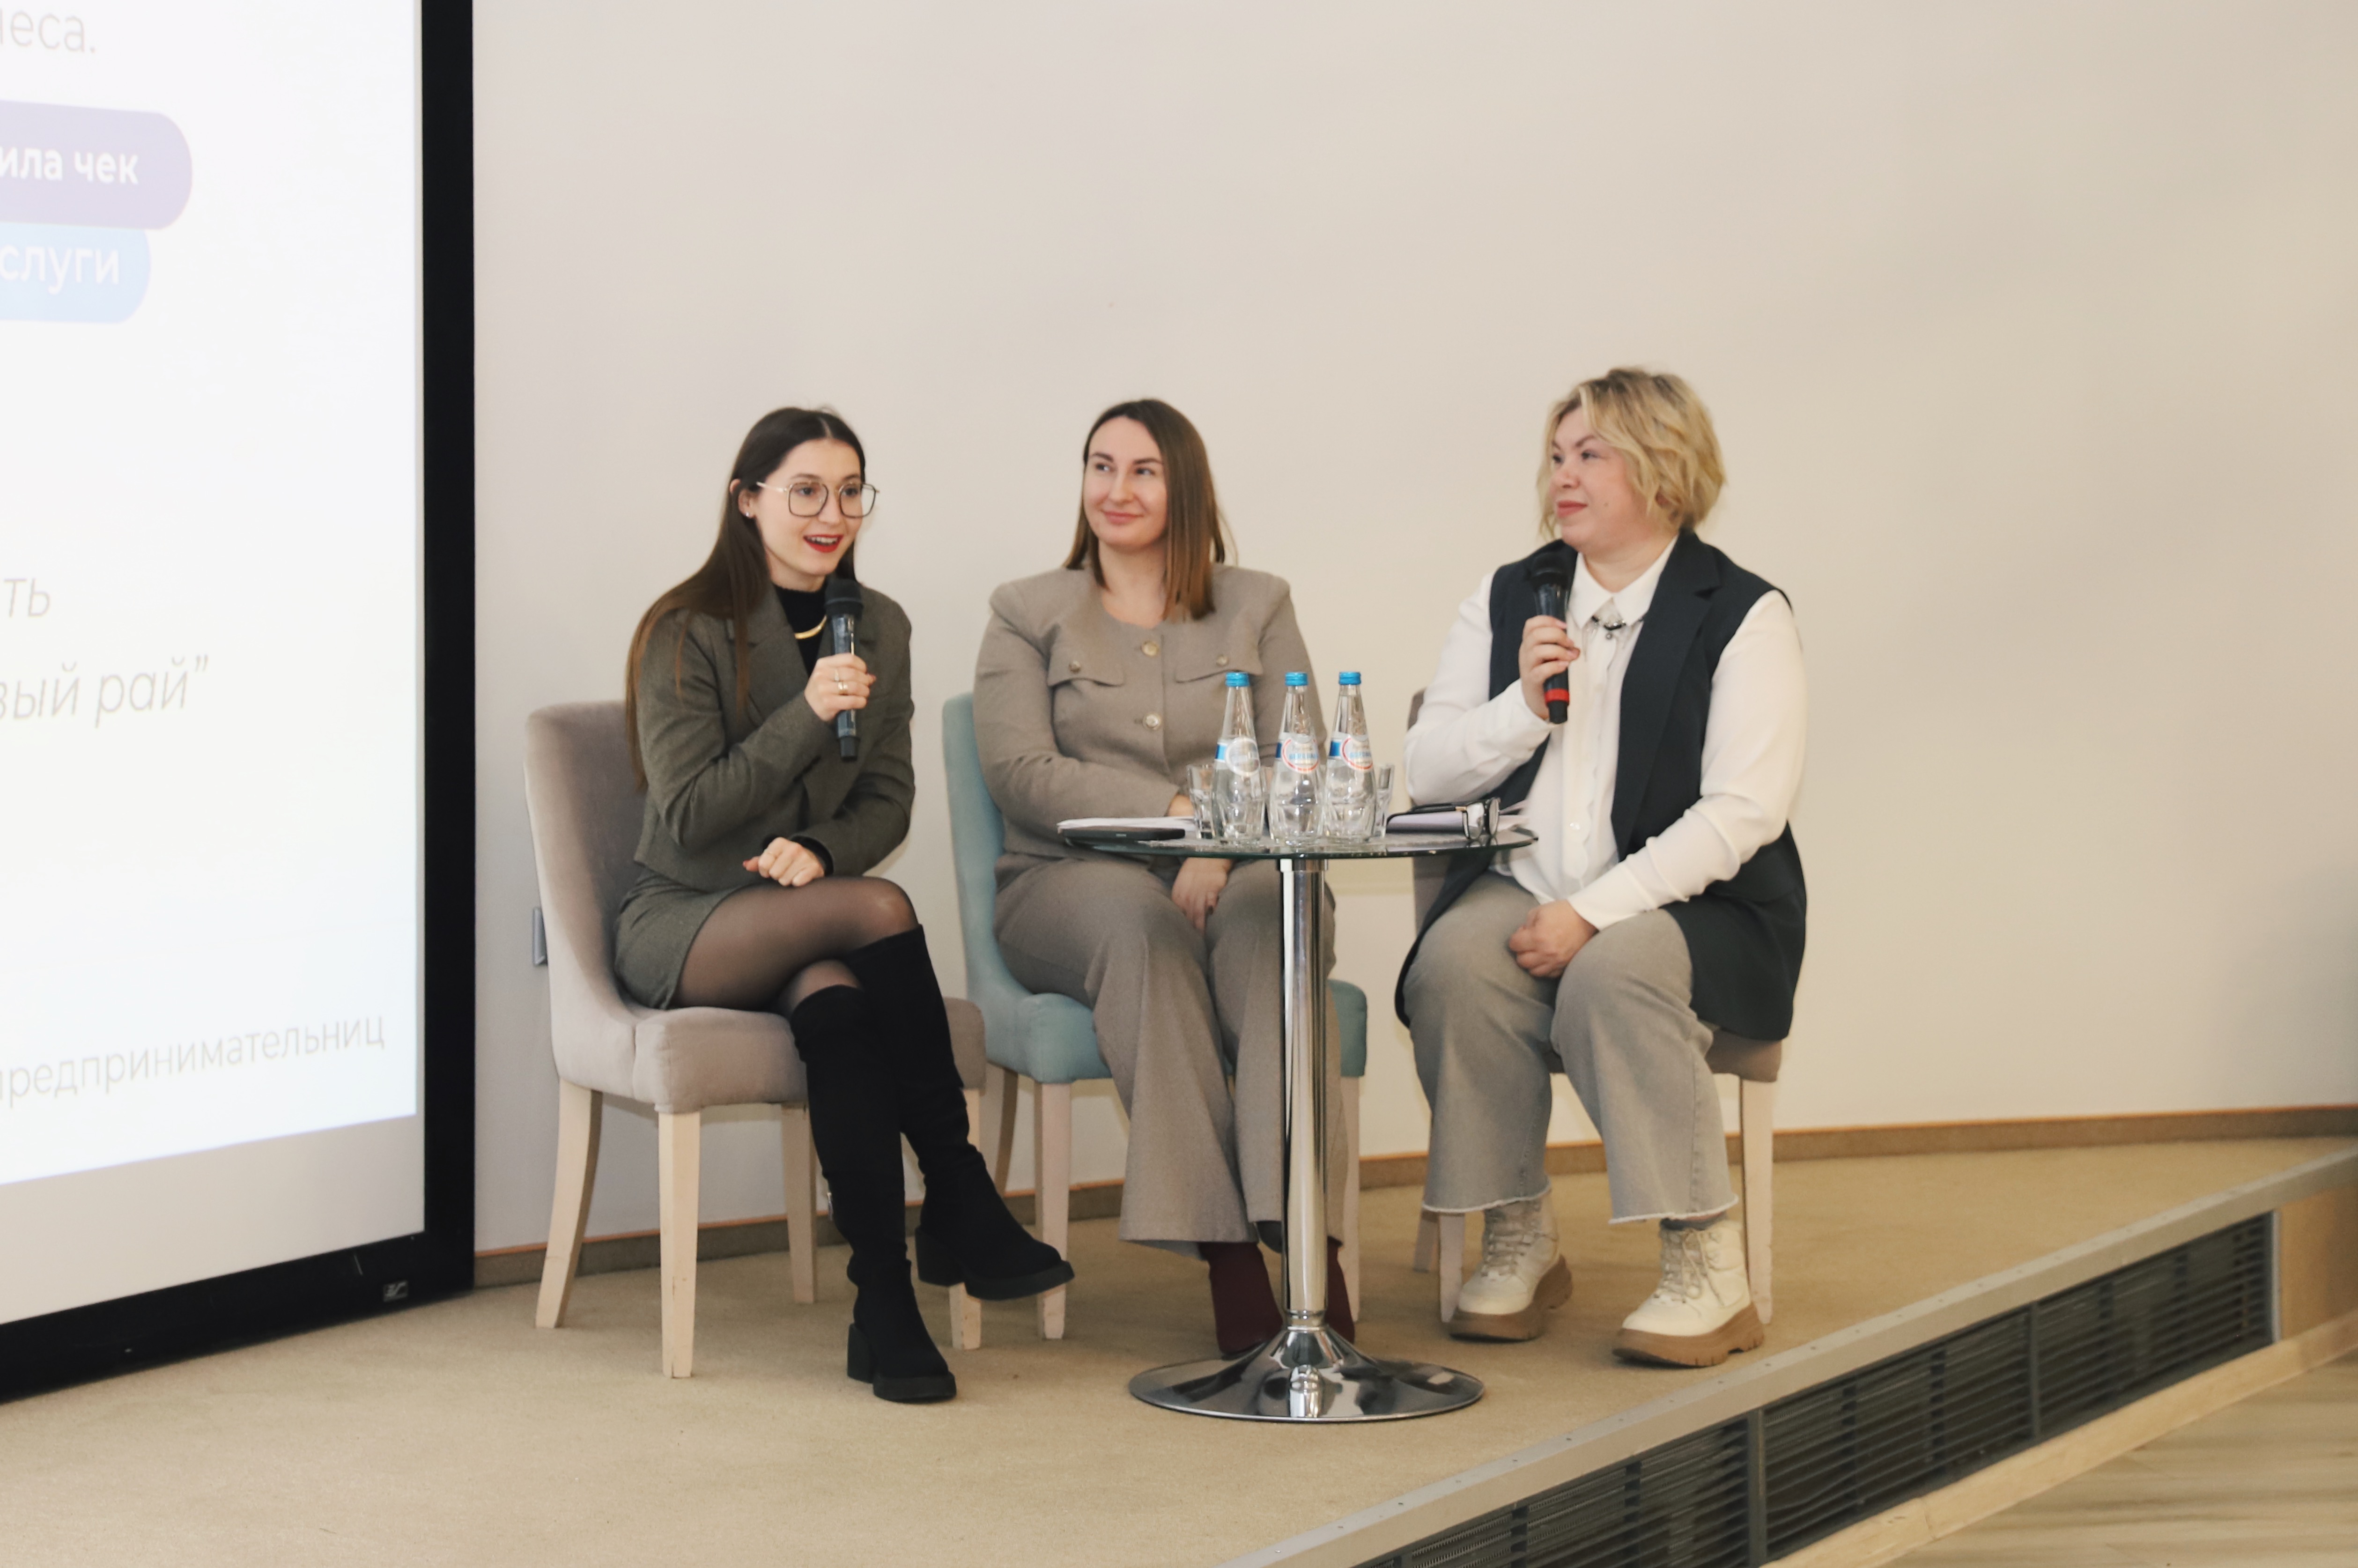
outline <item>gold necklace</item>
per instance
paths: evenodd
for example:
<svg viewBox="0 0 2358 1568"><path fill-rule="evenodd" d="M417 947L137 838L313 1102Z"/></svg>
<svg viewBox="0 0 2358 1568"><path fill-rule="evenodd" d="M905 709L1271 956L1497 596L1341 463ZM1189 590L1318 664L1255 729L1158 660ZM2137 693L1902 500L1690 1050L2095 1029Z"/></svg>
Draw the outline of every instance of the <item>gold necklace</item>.
<svg viewBox="0 0 2358 1568"><path fill-rule="evenodd" d="M825 629L826 622L824 618L807 631L795 631L794 635L797 641L807 640L817 635ZM793 630L789 622L790 632Z"/></svg>

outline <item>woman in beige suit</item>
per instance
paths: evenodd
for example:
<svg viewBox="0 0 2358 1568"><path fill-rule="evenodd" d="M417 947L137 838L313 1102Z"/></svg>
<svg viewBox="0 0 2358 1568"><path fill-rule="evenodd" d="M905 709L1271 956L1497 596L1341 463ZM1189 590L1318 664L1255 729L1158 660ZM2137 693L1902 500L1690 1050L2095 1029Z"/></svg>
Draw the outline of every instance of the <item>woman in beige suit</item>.
<svg viewBox="0 0 2358 1568"><path fill-rule="evenodd" d="M997 936L1012 974L1026 986L1086 1001L1131 1124L1120 1229L1123 1238L1202 1256L1209 1263L1217 1336L1224 1353L1258 1346L1282 1325L1259 1245L1282 1222L1279 895L1274 864L1197 859L1144 863L1064 845L1055 824L1076 816L1186 814L1185 768L1213 757L1230 671L1253 676L1256 733L1266 751L1276 740L1285 673L1312 669L1284 581L1228 565L1208 458L1195 427L1168 404L1142 399L1106 410L1086 439L1080 518L1065 567L997 589L977 665L974 715L985 779L1007 822L1007 851L998 867ZM1348 1338L1351 1311L1329 1241L1329 1320ZM1341 1134L1330 1127L1330 1213L1339 1214Z"/></svg>
<svg viewBox="0 0 2358 1568"><path fill-rule="evenodd" d="M806 1071L815 1146L830 1187L832 1217L852 1249L848 1273L857 1288L846 1370L885 1399L913 1403L952 1397L956 1384L919 1316L903 1244L903 1136L916 1152L926 1186L915 1248L921 1277L994 1300L1033 1294L1072 1279L1070 1265L1013 1221L968 1138L964 1095L924 933L906 896L893 882L863 875L906 836L913 793L909 619L890 598L866 589L851 654L828 654L822 644L827 578L850 571L853 546L875 501L857 435L832 412L786 408L763 416L743 440L726 491L718 539L704 568L654 601L632 641L625 689L630 744L646 799L636 881L624 896L616 928L617 977L642 1004L773 1011L786 1017ZM834 721L845 711L860 715L857 758L841 757Z"/></svg>

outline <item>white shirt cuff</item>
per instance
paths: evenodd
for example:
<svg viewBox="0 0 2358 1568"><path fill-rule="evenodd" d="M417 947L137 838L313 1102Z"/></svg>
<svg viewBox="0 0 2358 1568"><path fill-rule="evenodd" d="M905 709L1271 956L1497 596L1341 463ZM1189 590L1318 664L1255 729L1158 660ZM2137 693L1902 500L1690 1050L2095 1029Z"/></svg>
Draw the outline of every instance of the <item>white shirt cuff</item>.
<svg viewBox="0 0 2358 1568"><path fill-rule="evenodd" d="M1597 931L1659 907L1659 903L1646 892L1624 860L1565 901Z"/></svg>

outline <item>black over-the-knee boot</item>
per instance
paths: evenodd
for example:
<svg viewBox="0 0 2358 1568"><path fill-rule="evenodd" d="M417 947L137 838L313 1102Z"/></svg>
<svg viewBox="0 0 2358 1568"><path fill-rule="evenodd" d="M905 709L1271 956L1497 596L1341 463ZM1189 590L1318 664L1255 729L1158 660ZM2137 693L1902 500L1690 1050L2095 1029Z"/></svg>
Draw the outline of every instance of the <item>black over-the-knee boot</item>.
<svg viewBox="0 0 2358 1568"><path fill-rule="evenodd" d="M830 1189L832 1218L851 1249L847 1272L857 1292L848 1345L847 1375L870 1383L878 1397L904 1403L947 1400L956 1394L956 1382L923 1322L914 1292L903 1238L903 1177L892 1080L876 1045L877 1029L866 1000L859 989L837 985L813 992L787 1018L806 1068L814 1145Z"/></svg>
<svg viewBox="0 0 2358 1568"><path fill-rule="evenodd" d="M1011 1300L1038 1293L1071 1281L1073 1269L1056 1249L1033 1237L1010 1214L981 1154L970 1141L964 1090L954 1056L946 1013L922 927L913 928L846 955L841 960L862 983L893 1083L900 1130L908 1138L925 1180L925 1197L915 1238L918 1276L930 1284L961 1284L980 1300Z"/></svg>

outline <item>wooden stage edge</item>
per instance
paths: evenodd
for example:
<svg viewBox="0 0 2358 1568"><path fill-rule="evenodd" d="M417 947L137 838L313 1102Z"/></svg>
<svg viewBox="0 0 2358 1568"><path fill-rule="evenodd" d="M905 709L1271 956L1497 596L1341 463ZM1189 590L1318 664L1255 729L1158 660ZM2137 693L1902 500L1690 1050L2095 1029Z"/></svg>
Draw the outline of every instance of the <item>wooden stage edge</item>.
<svg viewBox="0 0 2358 1568"><path fill-rule="evenodd" d="M1350 1568L1398 1553L1430 1536L1689 1434L2240 1221L2275 1215L2277 1341L1774 1560L1790 1568L1876 1568L2250 1396L2358 1348L2358 1150L2344 1150L2203 1198L1687 1389L1231 1561L1225 1568Z"/></svg>
<svg viewBox="0 0 2358 1568"><path fill-rule="evenodd" d="M1779 1129L1774 1154L1779 1162L1931 1153L1967 1152L2245 1139L2358 1136L2358 1105L2328 1106L1815 1129ZM698 1258L708 1260L788 1249L787 1227L784 1216L708 1222L699 1227ZM579 1272L599 1273L657 1266L657 1233L648 1230L587 1238ZM545 1246L535 1243L478 1253L474 1283L480 1288L534 1282L540 1279ZM1422 1185L1426 1174L1425 1153L1370 1155L1360 1162L1363 1188ZM1120 1213L1122 1183L1114 1181L1074 1184L1071 1219L1116 1217ZM1604 1170L1603 1146L1594 1141L1550 1145L1546 1169L1556 1174L1593 1173ZM1011 1209L1027 1224L1034 1219L1029 1191L1010 1194ZM820 1245L840 1244L832 1224L821 1215L817 1238ZM1736 1139L1730 1134L1730 1159L1736 1158Z"/></svg>
<svg viewBox="0 0 2358 1568"><path fill-rule="evenodd" d="M2012 1507L2243 1400L2358 1349L2357 1311L2175 1385L1884 1514L1849 1528L1775 1562L1791 1568L1876 1568Z"/></svg>

